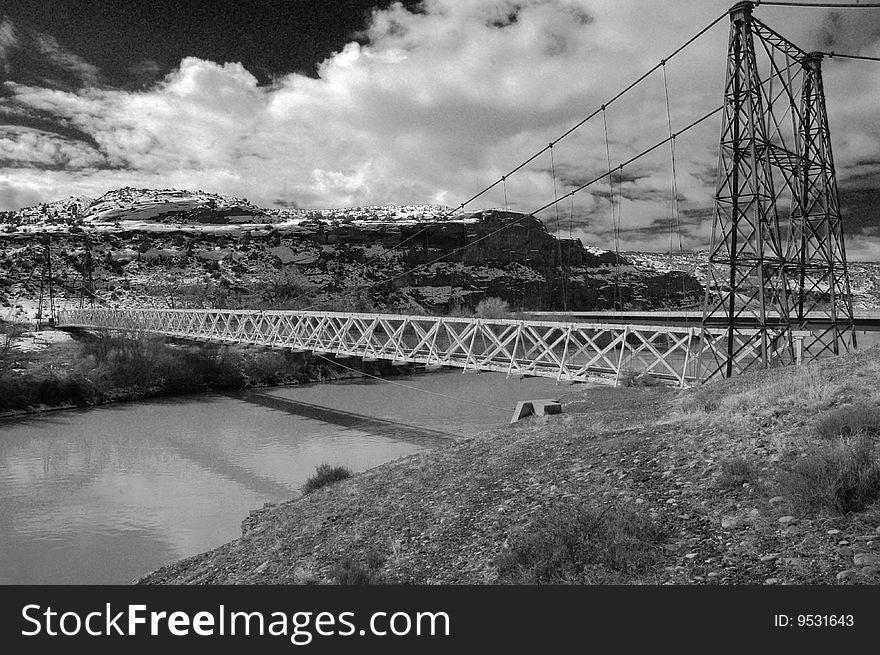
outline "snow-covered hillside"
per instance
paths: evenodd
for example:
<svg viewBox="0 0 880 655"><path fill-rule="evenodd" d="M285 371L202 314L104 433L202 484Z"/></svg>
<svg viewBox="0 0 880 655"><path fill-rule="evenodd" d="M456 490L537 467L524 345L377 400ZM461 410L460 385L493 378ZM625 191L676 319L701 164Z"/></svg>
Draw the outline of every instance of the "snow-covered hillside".
<svg viewBox="0 0 880 655"><path fill-rule="evenodd" d="M72 228L105 232L128 230L161 231L185 227L225 232L231 227L251 228L256 225L272 224L279 227L312 226L337 227L341 225L372 225L390 223L405 225L446 219L457 222L472 222L476 219L468 215L454 215L449 208L438 205L409 205L373 206L329 209L261 208L242 198L206 192L174 189L143 189L125 187L108 192L97 199L77 197L6 212L0 212L0 233L19 232L60 232Z"/></svg>

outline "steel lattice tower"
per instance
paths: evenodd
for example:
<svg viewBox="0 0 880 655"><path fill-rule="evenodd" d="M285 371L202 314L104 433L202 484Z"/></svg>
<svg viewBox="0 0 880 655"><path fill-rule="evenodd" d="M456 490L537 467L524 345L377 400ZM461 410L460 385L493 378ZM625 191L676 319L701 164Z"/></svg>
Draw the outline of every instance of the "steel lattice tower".
<svg viewBox="0 0 880 655"><path fill-rule="evenodd" d="M849 349L854 342L851 301L837 191L821 77L821 56L808 54L753 17L753 2L741 2L732 8L719 163L702 329L722 329L724 338L703 338L706 347L701 353L702 377L730 376L750 368L789 364L806 357ZM796 348L791 329L810 329L813 335ZM780 213L787 202L789 209L781 218Z"/></svg>
<svg viewBox="0 0 880 655"><path fill-rule="evenodd" d="M793 268L799 276L798 280L795 318L799 327L812 328L812 335L804 345L806 354L816 358L829 350L836 354L856 347L851 294L839 201L821 72L821 54L810 54L804 61L804 80L802 92L802 120L800 126L801 193L792 215L792 241L798 257Z"/></svg>

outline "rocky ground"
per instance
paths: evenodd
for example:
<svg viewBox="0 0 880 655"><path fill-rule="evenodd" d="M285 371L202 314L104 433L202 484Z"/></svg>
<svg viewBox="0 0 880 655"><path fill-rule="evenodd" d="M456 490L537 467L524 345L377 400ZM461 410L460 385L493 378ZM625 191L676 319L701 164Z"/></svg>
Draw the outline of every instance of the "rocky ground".
<svg viewBox="0 0 880 655"><path fill-rule="evenodd" d="M433 451L397 460L291 501L254 511L243 523L243 537L214 550L170 565L142 578L143 583L205 583L288 584L333 582L335 569L343 561L366 562L378 552L383 582L484 584L498 581L497 557L535 520L572 501L602 506L626 506L664 528L666 535L659 559L650 569L625 578L624 582L658 584L880 584L880 502L846 514L807 508L782 480L786 470L830 444L816 433L818 422L834 410L864 403L877 409L880 350L875 350L801 367L764 371L683 391L660 388L570 388L562 397L564 414L532 419Z"/></svg>

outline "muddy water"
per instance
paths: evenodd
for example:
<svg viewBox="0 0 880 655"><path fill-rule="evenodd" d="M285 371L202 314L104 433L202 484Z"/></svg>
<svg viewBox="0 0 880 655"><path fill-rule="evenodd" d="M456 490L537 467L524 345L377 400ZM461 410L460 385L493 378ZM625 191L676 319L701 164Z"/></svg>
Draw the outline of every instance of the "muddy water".
<svg viewBox="0 0 880 655"><path fill-rule="evenodd" d="M370 379L243 392L228 395L210 394L51 413L15 421L0 421L0 584L41 583L124 583L166 563L210 549L240 535L240 522L251 509L297 496L302 484L320 462L341 464L358 471L508 422L516 399L551 398L568 389L546 379L509 380L498 374L463 375L457 370L394 379L396 386Z"/></svg>

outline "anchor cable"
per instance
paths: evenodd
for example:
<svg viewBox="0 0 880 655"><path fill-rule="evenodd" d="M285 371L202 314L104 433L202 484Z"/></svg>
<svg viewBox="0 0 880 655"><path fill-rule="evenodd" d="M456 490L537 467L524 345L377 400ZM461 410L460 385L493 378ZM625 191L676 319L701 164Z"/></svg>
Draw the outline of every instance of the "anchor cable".
<svg viewBox="0 0 880 655"><path fill-rule="evenodd" d="M816 53L825 56L829 58L843 58L859 60L874 61L880 61L880 57L857 55L837 53L835 52L820 52L822 51Z"/></svg>

